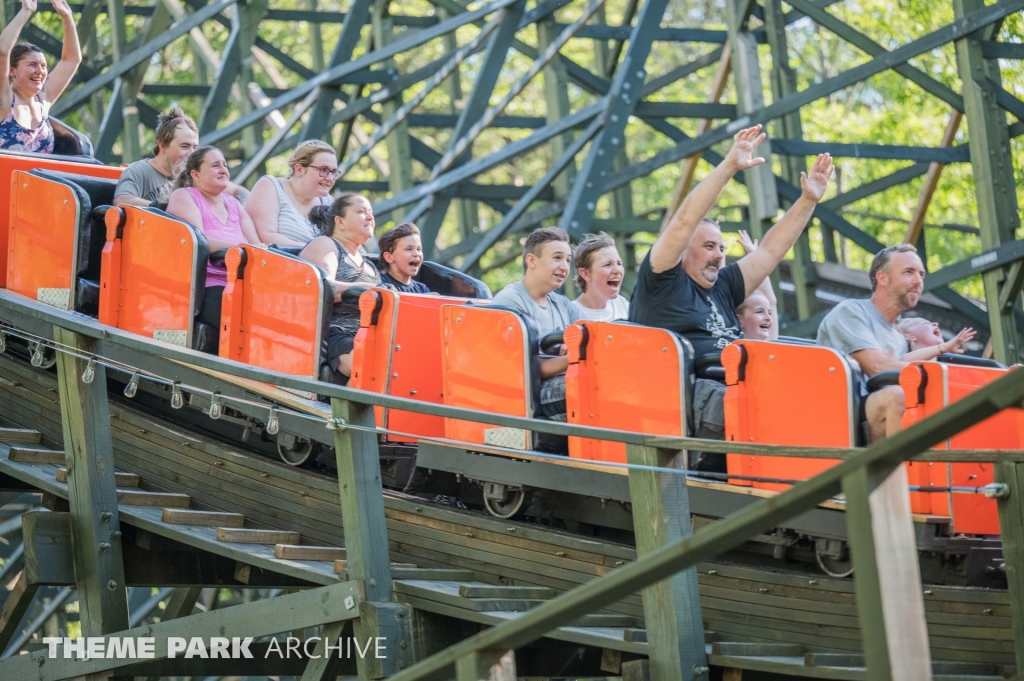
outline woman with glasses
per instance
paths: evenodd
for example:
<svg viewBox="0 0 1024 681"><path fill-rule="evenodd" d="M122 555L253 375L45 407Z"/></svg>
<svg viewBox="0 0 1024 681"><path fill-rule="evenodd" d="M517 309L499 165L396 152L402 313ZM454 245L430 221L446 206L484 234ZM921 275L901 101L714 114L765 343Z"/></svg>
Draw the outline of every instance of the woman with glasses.
<svg viewBox="0 0 1024 681"><path fill-rule="evenodd" d="M287 178L264 176L257 182L244 206L245 211L251 218L263 243L303 247L320 233L310 221L309 216L312 207L331 204L329 193L338 177L338 163L334 148L320 140L308 140L298 145L288 161L291 172Z"/></svg>

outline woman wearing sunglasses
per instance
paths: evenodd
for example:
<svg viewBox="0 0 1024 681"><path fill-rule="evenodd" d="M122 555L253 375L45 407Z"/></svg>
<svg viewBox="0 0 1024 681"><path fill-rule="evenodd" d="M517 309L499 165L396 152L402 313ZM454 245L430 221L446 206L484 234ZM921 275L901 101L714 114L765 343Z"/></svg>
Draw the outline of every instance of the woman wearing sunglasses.
<svg viewBox="0 0 1024 681"><path fill-rule="evenodd" d="M291 172L287 178L264 176L257 182L244 206L245 211L251 218L263 243L303 247L321 233L308 219L312 208L319 205L329 206L331 202L329 194L338 177L336 152L333 147L319 140L308 140L298 145L288 161Z"/></svg>

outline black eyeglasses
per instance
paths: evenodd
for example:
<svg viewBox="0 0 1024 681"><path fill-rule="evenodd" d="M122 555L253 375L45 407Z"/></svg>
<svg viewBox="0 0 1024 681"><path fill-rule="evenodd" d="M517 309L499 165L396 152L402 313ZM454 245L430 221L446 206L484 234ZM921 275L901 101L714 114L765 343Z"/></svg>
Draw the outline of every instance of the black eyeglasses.
<svg viewBox="0 0 1024 681"><path fill-rule="evenodd" d="M332 169L326 166L317 166L307 165L306 167L318 171L320 177L325 179L332 176L334 179L338 179L341 175L340 171L336 169Z"/></svg>

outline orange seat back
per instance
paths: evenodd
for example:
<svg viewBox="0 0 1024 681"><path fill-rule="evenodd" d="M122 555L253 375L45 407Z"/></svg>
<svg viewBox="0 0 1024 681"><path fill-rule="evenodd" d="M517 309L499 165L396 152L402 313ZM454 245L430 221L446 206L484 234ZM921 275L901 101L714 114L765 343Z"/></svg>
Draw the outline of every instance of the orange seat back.
<svg viewBox="0 0 1024 681"><path fill-rule="evenodd" d="M106 213L107 239L101 259L100 302L99 321L110 326L185 347L191 347L195 312L202 299L208 253L206 239L197 229L186 223L154 209L125 205L110 208Z"/></svg>
<svg viewBox="0 0 1024 681"><path fill-rule="evenodd" d="M900 383L903 388L906 408L902 425L908 427L1006 374L1006 369L956 365L939 362L914 362L900 373ZM996 501L976 493L934 493L912 492L911 499L914 512L951 516L953 533L998 535L1000 531ZM950 438L934 449L1024 449L1024 410L1011 407ZM912 462L907 464L910 484L923 487L980 487L993 482L992 463L966 463Z"/></svg>
<svg viewBox="0 0 1024 681"><path fill-rule="evenodd" d="M14 288L8 283L11 246L11 227L18 210L26 211L23 219L32 220L31 214L42 215L58 209L54 214L63 214L64 210L71 211L62 202L66 195L61 195L61 203L50 203L47 198L34 192L29 194L30 187L23 187L25 181L18 183L14 178L14 173L19 171L24 174L33 169L49 170L114 179L119 179L122 168L59 160L43 154L10 154L0 152L0 205L9 205L9 209L0 220L0 288ZM28 269L47 269L39 266L31 268L19 267L19 274ZM29 286L30 282L22 280L20 286ZM21 244L31 249L40 247ZM35 299L37 295L34 291L30 296ZM68 288L64 287L42 287L44 288ZM18 201L19 193L23 200Z"/></svg>
<svg viewBox="0 0 1024 681"><path fill-rule="evenodd" d="M727 440L748 443L845 448L856 446L859 412L853 396L859 390L858 375L842 353L827 347L790 344L742 339L729 345L722 351L722 363L725 368L727 388L724 402ZM835 465L838 460L728 454L727 462L729 474L789 480L805 480ZM786 490L790 485L776 483L735 480L734 484L749 485L763 489Z"/></svg>
<svg viewBox="0 0 1024 681"><path fill-rule="evenodd" d="M353 354L353 369L350 387L437 404L443 403L441 348L442 306L463 304L464 299L427 295L401 294L385 289L375 289L362 294L360 299L361 327L356 339ZM444 418L395 409L378 408L376 410L378 424L391 430L409 435L388 434L386 440L390 442L415 442L417 437L445 437Z"/></svg>
<svg viewBox="0 0 1024 681"><path fill-rule="evenodd" d="M311 263L282 253L243 244L229 250L225 260L229 279L224 292L221 322L219 355L258 367L311 378L318 378L326 330L325 325L334 291L325 280L324 272Z"/></svg>
<svg viewBox="0 0 1024 681"><path fill-rule="evenodd" d="M511 310L472 305L445 305L441 307L442 380L444 404L452 406L520 417L533 417L535 406L533 383L535 353L526 323L521 316ZM532 435L529 431L449 418L445 418L445 434L449 438L466 442L524 449L532 448Z"/></svg>
<svg viewBox="0 0 1024 681"><path fill-rule="evenodd" d="M610 322L585 321L572 325L565 331L565 342L569 350L569 368L566 374L566 395L567 421L572 424L641 432L654 435L683 436L687 434L687 356L693 354L689 344L674 333L662 329ZM569 437L569 455L574 458L626 463L625 444L576 437Z"/></svg>
<svg viewBox="0 0 1024 681"><path fill-rule="evenodd" d="M79 244L78 231L82 207L76 194L68 185L18 170L10 174L11 205L8 242L7 279L9 289L25 296L64 310L72 309L75 296Z"/></svg>

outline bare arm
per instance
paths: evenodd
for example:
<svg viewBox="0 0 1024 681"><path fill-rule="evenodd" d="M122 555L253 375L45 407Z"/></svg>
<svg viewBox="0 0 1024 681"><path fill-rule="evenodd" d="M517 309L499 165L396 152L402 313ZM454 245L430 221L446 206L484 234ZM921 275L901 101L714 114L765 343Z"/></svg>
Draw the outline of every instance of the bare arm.
<svg viewBox="0 0 1024 681"><path fill-rule="evenodd" d="M752 152L765 137L760 131L762 126L758 125L739 132L728 155L686 198L676 212L668 226L652 247L649 256L651 269L656 273L667 271L680 263L684 251L697 227L717 201L728 181L738 172L764 163L764 158L752 158Z"/></svg>
<svg viewBox="0 0 1024 681"><path fill-rule="evenodd" d="M340 302L343 291L355 287L367 287L366 282L339 282L335 280L339 263L337 250L330 237L322 236L314 239L300 252L299 257L322 268L326 273L334 288L334 302Z"/></svg>
<svg viewBox="0 0 1024 681"><path fill-rule="evenodd" d="M189 193L184 189L177 189L171 195L168 202L167 213L192 225L205 235L201 212ZM212 253L218 250L236 247L237 243L207 237L208 249Z"/></svg>
<svg viewBox="0 0 1024 681"><path fill-rule="evenodd" d="M262 245L263 243L257 232L257 231L251 218L240 206L240 211L241 229L247 243L254 245Z"/></svg>
<svg viewBox="0 0 1024 681"><path fill-rule="evenodd" d="M973 339L977 332L971 326L963 329L952 339L934 346L917 349L906 354L901 358L905 361L926 361L934 359L944 353L952 353L961 354L964 352L963 345Z"/></svg>
<svg viewBox="0 0 1024 681"><path fill-rule="evenodd" d="M786 213L764 236L759 246L751 253L739 261L740 269L744 276L746 296L759 287L762 281L775 269L795 243L811 218L817 204L825 193L834 168L829 154L822 154L817 157L809 175L801 173L802 195L790 208Z"/></svg>
<svg viewBox="0 0 1024 681"><path fill-rule="evenodd" d="M878 349L871 348L854 352L851 355L858 363L865 374L870 377L884 371L899 371L908 365L908 362L894 359Z"/></svg>
<svg viewBox="0 0 1024 681"><path fill-rule="evenodd" d="M5 75L10 72L10 53L17 42L24 27L30 20L32 15L36 10L37 4L36 0L22 0L22 7L0 34L0 67ZM11 90L8 78L0 78L0 113L5 117L10 112Z"/></svg>
<svg viewBox="0 0 1024 681"><path fill-rule="evenodd" d="M250 195L250 191L243 186L230 182L227 190L226 191L227 194L234 197L238 202L244 206L247 202Z"/></svg>
<svg viewBox="0 0 1024 681"><path fill-rule="evenodd" d="M52 0L53 9L60 15L63 27L63 43L61 59L48 76L45 87L45 100L51 104L63 93L71 81L82 61L82 54L72 12L66 0Z"/></svg>
<svg viewBox="0 0 1024 681"><path fill-rule="evenodd" d="M540 360L540 373L542 379L548 379L562 374L566 372L569 364L569 359L567 353L557 357L542 357ZM564 352L565 346L562 346Z"/></svg>
<svg viewBox="0 0 1024 681"><path fill-rule="evenodd" d="M114 197L114 205L123 204L144 207L152 206L152 202L142 198L129 194L122 194Z"/></svg>
<svg viewBox="0 0 1024 681"><path fill-rule="evenodd" d="M251 218L260 239L263 243L303 247L305 244L288 238L278 232L278 217L280 210L280 206L277 193L271 185L272 179L264 177L257 182L243 207L246 214Z"/></svg>

